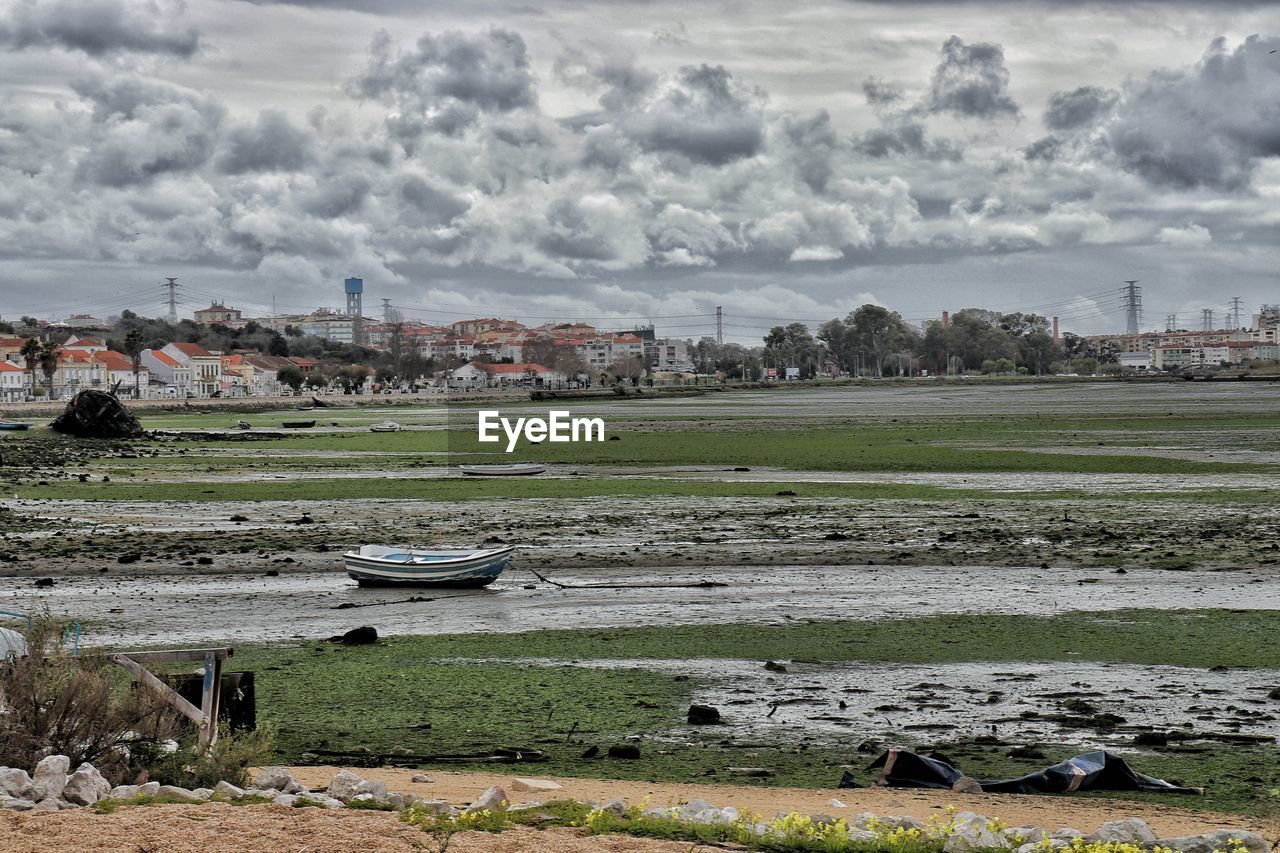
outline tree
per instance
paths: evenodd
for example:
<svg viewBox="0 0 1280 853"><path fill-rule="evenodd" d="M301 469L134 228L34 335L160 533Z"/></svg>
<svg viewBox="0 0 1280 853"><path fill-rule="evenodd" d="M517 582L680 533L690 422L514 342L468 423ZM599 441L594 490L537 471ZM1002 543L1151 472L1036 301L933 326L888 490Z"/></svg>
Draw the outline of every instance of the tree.
<svg viewBox="0 0 1280 853"><path fill-rule="evenodd" d="M141 366L141 355L144 348L142 334L138 329L133 329L126 335L124 343L124 352L130 356L134 382L133 395L136 400L140 398L139 378Z"/></svg>
<svg viewBox="0 0 1280 853"><path fill-rule="evenodd" d="M624 357L615 360L610 367L610 371L619 383L629 381L635 386L646 370L644 360L641 356Z"/></svg>
<svg viewBox="0 0 1280 853"><path fill-rule="evenodd" d="M51 340L47 340L41 345L39 353L39 364L46 380L49 399L53 398L53 381L58 368L58 357L61 352L60 346Z"/></svg>
<svg viewBox="0 0 1280 853"><path fill-rule="evenodd" d="M296 393L300 390L305 378L301 369L295 365L291 364L287 364L281 366L277 371L277 378L278 382L290 388Z"/></svg>
<svg viewBox="0 0 1280 853"><path fill-rule="evenodd" d="M31 387L33 395L35 390L35 378L36 370L40 362L41 345L39 340L33 337L25 340L20 350L20 354L24 361L26 370L31 378Z"/></svg>
<svg viewBox="0 0 1280 853"><path fill-rule="evenodd" d="M283 357L287 357L289 353L289 345L285 338L277 332L272 331L268 344L267 353L272 356Z"/></svg>

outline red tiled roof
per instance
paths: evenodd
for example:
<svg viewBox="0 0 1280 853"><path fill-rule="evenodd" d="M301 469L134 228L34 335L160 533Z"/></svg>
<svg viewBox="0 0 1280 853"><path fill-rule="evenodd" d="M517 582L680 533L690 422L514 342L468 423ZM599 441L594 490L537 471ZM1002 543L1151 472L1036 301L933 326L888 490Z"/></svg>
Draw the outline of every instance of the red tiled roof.
<svg viewBox="0 0 1280 853"><path fill-rule="evenodd" d="M175 342L171 345L184 354L190 357L211 356L212 354L197 344L193 343L183 343Z"/></svg>
<svg viewBox="0 0 1280 853"><path fill-rule="evenodd" d="M25 372L24 368L16 366L6 361L0 361L0 371L7 371Z"/></svg>
<svg viewBox="0 0 1280 853"><path fill-rule="evenodd" d="M182 367L181 363L167 354L159 350L151 350L151 355L163 364L172 367Z"/></svg>

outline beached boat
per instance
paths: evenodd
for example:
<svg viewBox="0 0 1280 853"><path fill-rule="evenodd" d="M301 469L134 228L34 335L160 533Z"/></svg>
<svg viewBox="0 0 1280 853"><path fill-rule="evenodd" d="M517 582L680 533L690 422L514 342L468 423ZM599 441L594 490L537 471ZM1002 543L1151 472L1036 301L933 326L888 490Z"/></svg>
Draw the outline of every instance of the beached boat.
<svg viewBox="0 0 1280 853"><path fill-rule="evenodd" d="M25 422L16 422L4 420L0 420L0 430L7 430L16 431L27 430L30 426L30 424Z"/></svg>
<svg viewBox="0 0 1280 853"><path fill-rule="evenodd" d="M297 428L297 429L314 427L316 422L315 420L307 420L305 421L283 421L282 426L286 428Z"/></svg>
<svg viewBox="0 0 1280 853"><path fill-rule="evenodd" d="M364 545L357 551L346 552L343 556L348 575L362 586L416 586L481 587L492 583L509 564L514 546L480 550L417 550L376 545Z"/></svg>
<svg viewBox="0 0 1280 853"><path fill-rule="evenodd" d="M534 463L517 463L513 464L459 465L459 469L463 474L473 476L528 476L540 474L546 471L546 465Z"/></svg>
<svg viewBox="0 0 1280 853"><path fill-rule="evenodd" d="M404 430L403 426L396 422L390 421L378 423L370 426L370 431L379 433L388 432L396 432Z"/></svg>

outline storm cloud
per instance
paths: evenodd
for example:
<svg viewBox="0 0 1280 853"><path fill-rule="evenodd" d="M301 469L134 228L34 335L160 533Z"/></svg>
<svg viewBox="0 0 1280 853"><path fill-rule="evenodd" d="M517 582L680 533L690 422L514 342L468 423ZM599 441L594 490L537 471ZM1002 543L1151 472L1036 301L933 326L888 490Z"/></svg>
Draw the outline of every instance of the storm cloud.
<svg viewBox="0 0 1280 853"><path fill-rule="evenodd" d="M942 60L933 72L927 105L931 111L946 112L965 117L988 118L1019 115L1020 109L1008 91L1010 74L1005 65L1003 49L1000 45L984 42L965 44L958 36L952 36L944 44L941 51Z"/></svg>
<svg viewBox="0 0 1280 853"><path fill-rule="evenodd" d="M189 57L200 48L200 36L196 29L184 23L185 8L181 0L20 0L11 6L0 20L0 44L16 50L53 47L78 51L94 56L131 51Z"/></svg>
<svg viewBox="0 0 1280 853"><path fill-rule="evenodd" d="M1052 75L1036 64L1039 48L979 22L944 40L905 11L871 51L828 50L769 34L767 46L720 39L694 11L686 24L578 28L556 27L578 7L547 7L547 25L529 7L483 18L442 6L439 25L403 26L414 4L382 8L378 17L292 5L266 9L289 23L322 18L326 34L298 36L307 45L343 44L328 60L319 48L304 55L320 81L303 97L264 76L252 87L205 85L252 53L181 5L93 0L105 18L138 24L126 40L107 25L91 43L55 21L56 2L19 0L0 11L0 64L20 83L34 62L51 64L40 86L13 86L0 99L0 262L14 281L51 264L117 265L147 279L191 269L232 282L229 301L260 299L270 287L310 303L314 289L356 271L383 294L447 300L493 313L510 304L542 304L542 313L701 312L733 295L739 310L825 312L864 292L932 308L1001 279L1017 289L1017 269L1039 270L1025 280L1064 289L1087 276L1055 272L1067 260L1091 276L1158 278L1148 269L1177 254L1180 274L1202 258L1258 266L1258 281L1275 255L1271 201L1280 194L1280 65L1273 36L1200 43L1168 67L1105 63L1125 50L1070 39ZM1061 71L1082 54L1104 57L1087 77ZM288 41L284 28L262 38Z"/></svg>

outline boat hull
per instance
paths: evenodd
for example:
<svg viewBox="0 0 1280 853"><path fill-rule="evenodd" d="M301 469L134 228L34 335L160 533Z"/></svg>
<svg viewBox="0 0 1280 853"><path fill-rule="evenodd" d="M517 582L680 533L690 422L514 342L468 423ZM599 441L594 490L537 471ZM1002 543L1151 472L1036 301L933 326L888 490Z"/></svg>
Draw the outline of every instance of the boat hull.
<svg viewBox="0 0 1280 853"><path fill-rule="evenodd" d="M515 464L513 465L460 465L459 469L464 475L471 476L491 477L530 476L540 474L546 471L546 466L537 464Z"/></svg>
<svg viewBox="0 0 1280 853"><path fill-rule="evenodd" d="M494 582L509 565L514 547L467 553L395 551L365 547L359 552L349 552L343 555L348 576L362 586L473 588L486 586ZM404 559L416 555L422 559ZM385 553L369 553L378 549Z"/></svg>
<svg viewBox="0 0 1280 853"><path fill-rule="evenodd" d="M5 423L0 423L0 430L20 431L27 430L31 424L25 423L19 423L7 422Z"/></svg>

